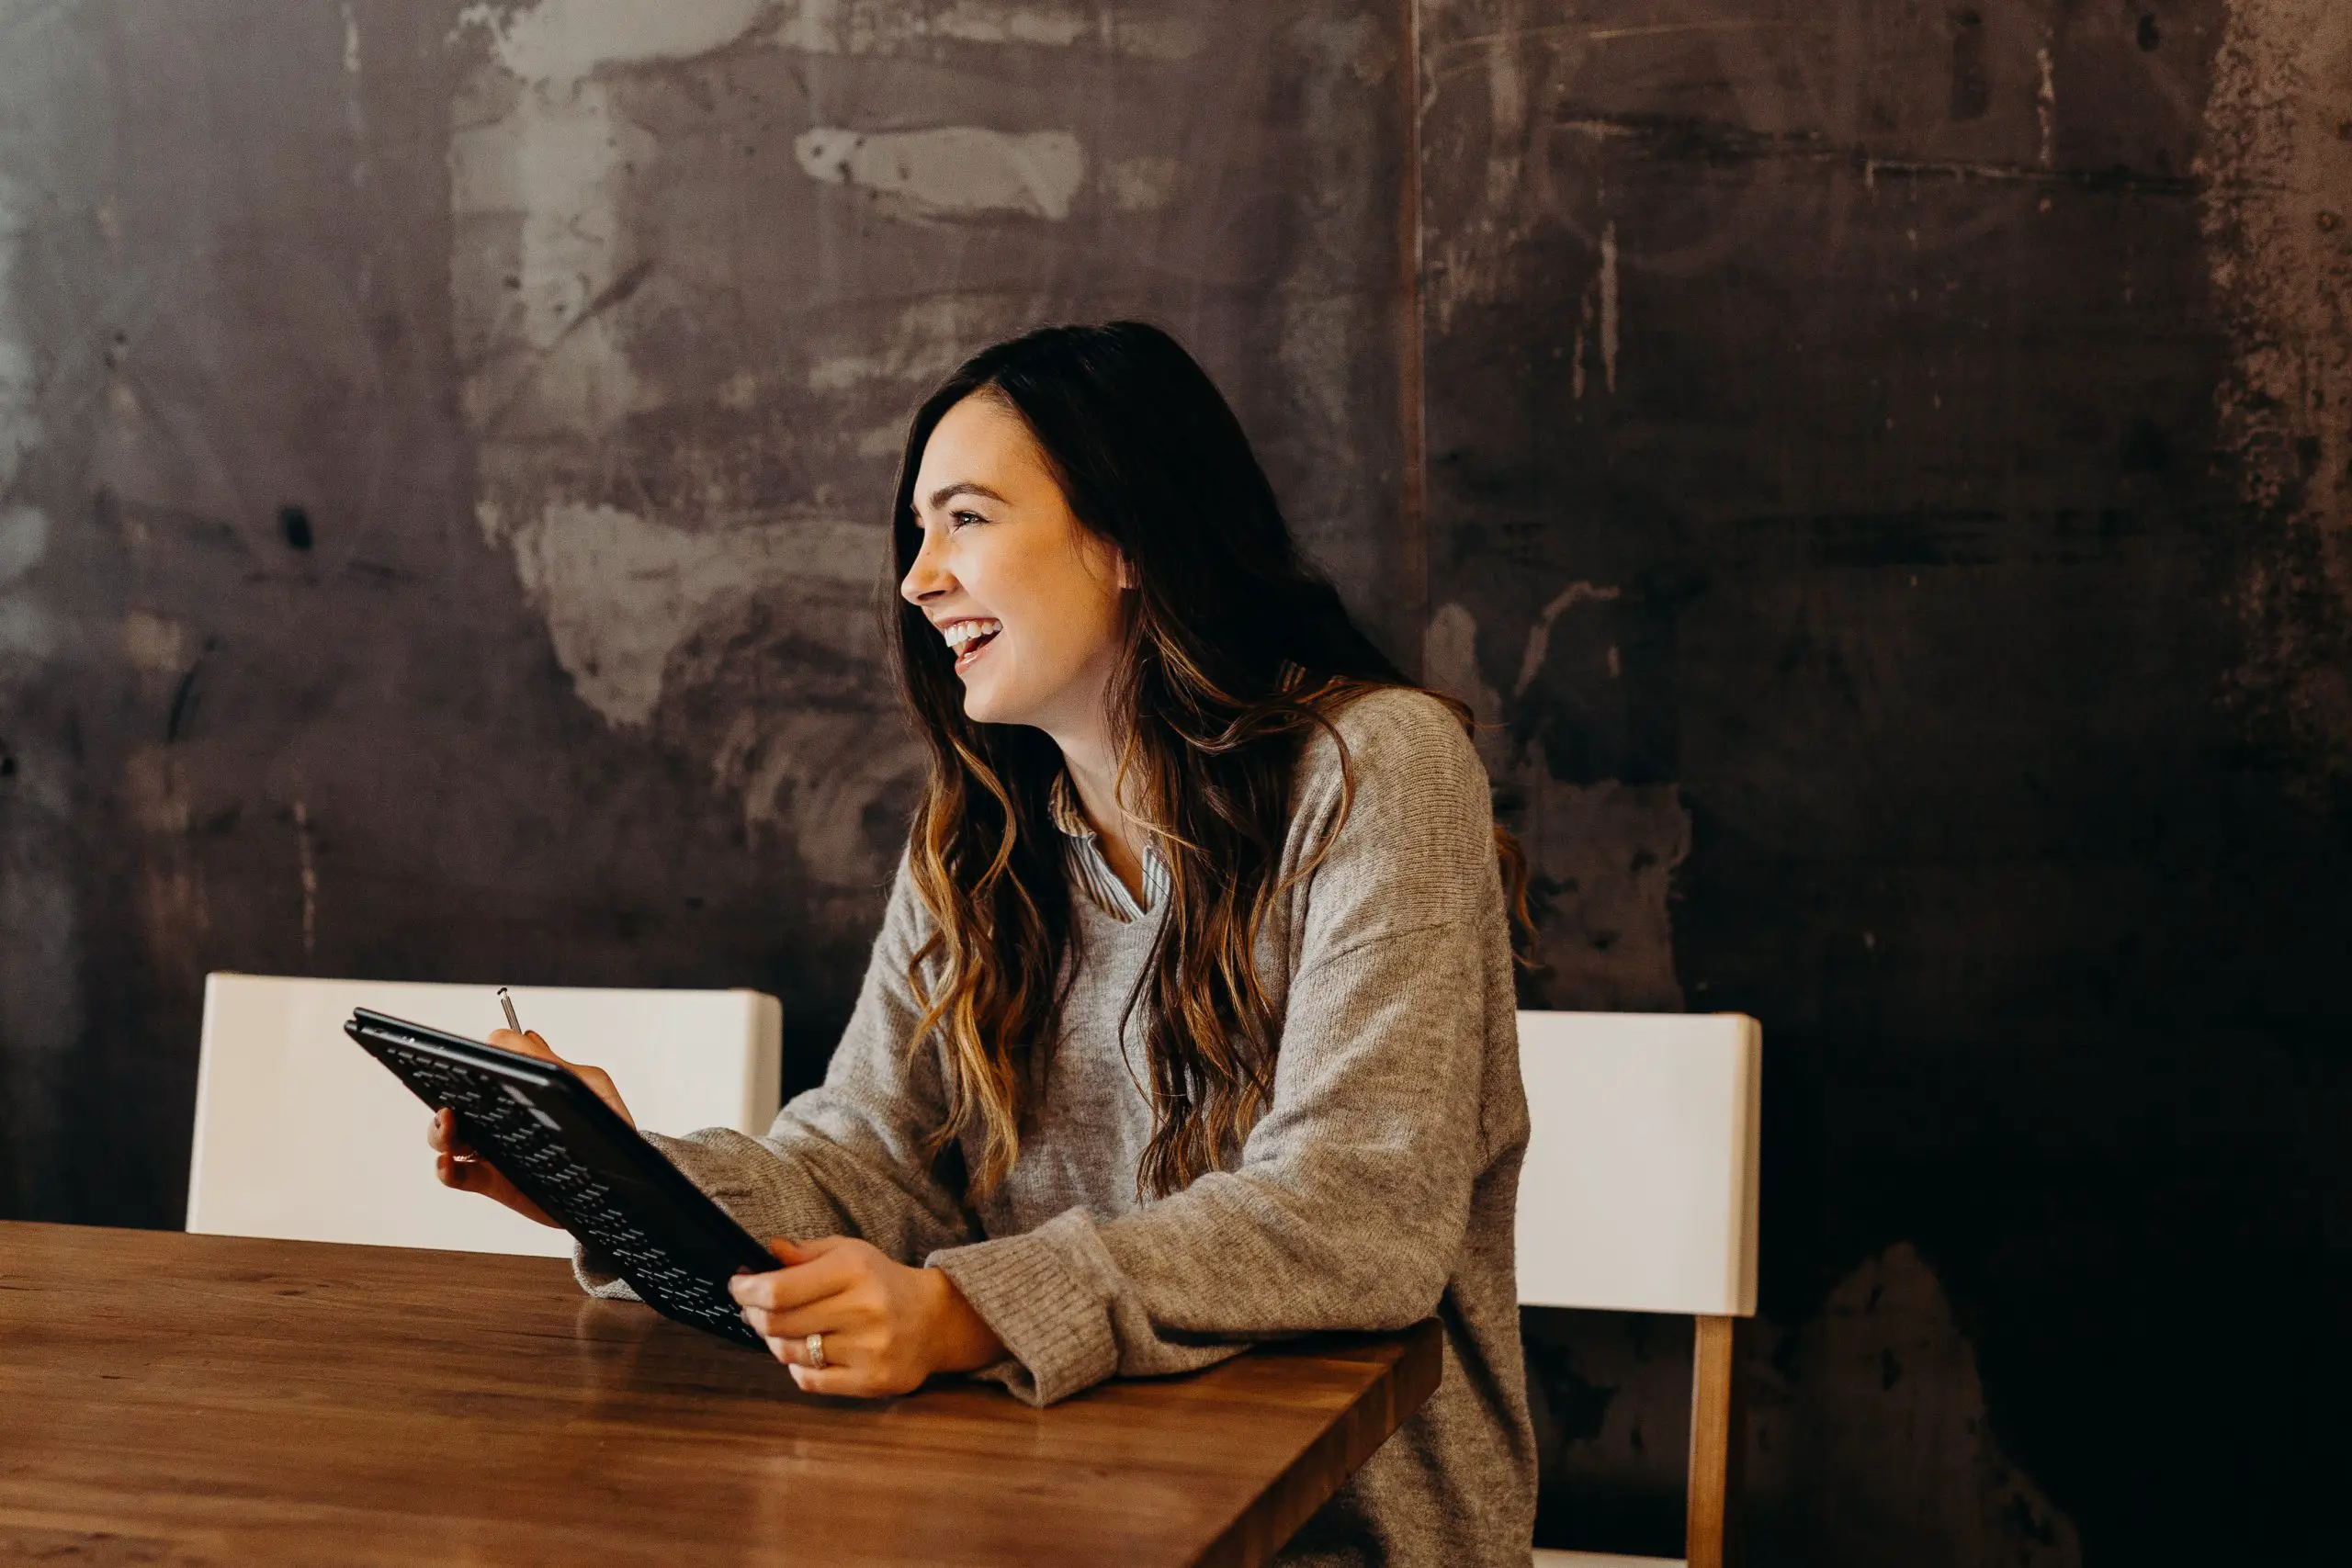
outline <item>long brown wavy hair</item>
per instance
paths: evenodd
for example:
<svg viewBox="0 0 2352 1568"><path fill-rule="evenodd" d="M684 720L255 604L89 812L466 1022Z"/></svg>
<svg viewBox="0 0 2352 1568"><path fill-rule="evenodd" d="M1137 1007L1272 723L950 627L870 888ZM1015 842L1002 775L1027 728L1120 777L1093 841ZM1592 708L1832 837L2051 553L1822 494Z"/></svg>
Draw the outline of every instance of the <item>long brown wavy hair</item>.
<svg viewBox="0 0 2352 1568"><path fill-rule="evenodd" d="M997 397L1025 421L1080 522L1123 552L1136 579L1111 705L1124 798L1141 802L1145 829L1169 873L1165 916L1121 1027L1139 1014L1154 1129L1136 1176L1139 1193L1164 1197L1225 1161L1265 1109L1272 1089L1280 1022L1257 967L1256 942L1279 894L1295 767L1304 746L1351 697L1378 687L1416 687L1355 626L1332 585L1305 561L1239 423L1208 376L1170 336L1145 323L1047 327L978 353L947 378L911 418L893 511L895 575L902 581L922 544L913 490L928 438L949 409L976 393ZM1012 1168L1074 967L1072 897L1047 799L1063 762L1055 742L1035 728L969 721L951 655L921 611L893 597L900 687L931 757L910 840L912 881L936 923L909 973L924 1011L909 1048L923 1049L936 1029L949 1043L946 1122L933 1132L933 1156L977 1131L983 1153L967 1175L975 1194L991 1190ZM1508 880L1523 886L1514 843L1498 832ZM1343 813L1353 793L1342 745Z"/></svg>

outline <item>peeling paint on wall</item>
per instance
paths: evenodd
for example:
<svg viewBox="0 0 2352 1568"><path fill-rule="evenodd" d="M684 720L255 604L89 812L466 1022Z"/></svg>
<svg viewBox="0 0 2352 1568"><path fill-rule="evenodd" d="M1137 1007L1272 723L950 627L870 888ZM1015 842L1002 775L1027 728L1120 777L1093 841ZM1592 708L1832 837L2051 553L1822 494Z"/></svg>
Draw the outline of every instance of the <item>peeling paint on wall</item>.
<svg viewBox="0 0 2352 1568"><path fill-rule="evenodd" d="M575 694L608 725L689 756L721 793L740 792L747 833L789 847L816 873L854 884L880 875L871 810L903 795L922 761L910 749L876 745L875 768L853 767L795 705L761 698L738 678L768 658L790 658L801 694L863 637L888 544L873 517L914 395L976 348L1068 309L1069 266L1102 270L1057 244L1093 245L1095 217L1128 222L1145 250L1228 264L1221 228L1156 230L1182 199L1206 199L1238 172L1194 164L1114 116L1102 157L1069 124L1001 122L1009 102L1058 111L1066 94L978 92L974 62L1069 51L1091 71L1199 103L1175 73L1214 33L1210 11L1037 4L697 4L639 13L548 0L534 6L470 6L449 39L464 76L450 123L451 287L482 539L512 558L517 593L540 619ZM1377 543L1347 527L1384 481L1347 461L1392 425L1365 430L1360 373L1394 349L1367 300L1386 299L1386 248L1357 276L1361 236L1393 225L1358 161L1378 139L1395 49L1377 17L1305 15L1272 28L1331 126L1306 138L1300 286L1252 276L1216 308L1265 309L1274 330L1277 398L1261 410L1317 471L1299 526L1348 581L1381 581ZM898 224L922 226L924 247L1041 245L1027 265L940 251L932 268L957 280L863 299L872 247L903 250ZM865 649L830 713L883 728L890 699L878 649ZM906 123L903 80L934 83L935 124ZM1264 84L1247 74L1228 84L1245 100ZM1103 288L1126 312L1148 299Z"/></svg>
<svg viewBox="0 0 2352 1568"><path fill-rule="evenodd" d="M47 550L51 525L46 515L19 495L17 482L21 470L41 438L41 421L37 404L38 375L29 333L17 314L26 241L33 220L28 195L0 171L0 658L40 659L54 651L60 633L45 607L29 595L8 592L38 564Z"/></svg>
<svg viewBox="0 0 2352 1568"><path fill-rule="evenodd" d="M28 574L40 561L48 547L49 522L44 513L29 506L14 505L0 513L0 589L4 589Z"/></svg>
<svg viewBox="0 0 2352 1568"><path fill-rule="evenodd" d="M2075 1526L2002 1449L1985 1411L1978 1359L1939 1279L1912 1245L1901 1242L1861 1265L1830 1291L1819 1313L1790 1339L1758 1346L1751 1359L1749 1482L1751 1495L1775 1499L1769 1510L1750 1514L1750 1545L1770 1560L1862 1564L1902 1562L1907 1568L2076 1568L2084 1554ZM1846 1391L1832 1411L1799 1400L1792 1384Z"/></svg>
<svg viewBox="0 0 2352 1568"><path fill-rule="evenodd" d="M1553 625L1564 613L1585 602L1602 603L1621 598L1622 589L1617 585L1599 585L1577 580L1553 596L1544 606L1528 631L1525 647L1512 691L1513 697L1523 696L1543 669L1548 653ZM1460 613L1459 606L1445 607Z"/></svg>
<svg viewBox="0 0 2352 1568"><path fill-rule="evenodd" d="M865 806L903 786L921 759L895 739L868 747L866 766L843 767L844 741L813 752L796 705L734 696L702 633L735 624L746 605L773 600L812 648L839 643L865 615L888 544L877 522L845 522L821 485L795 491L757 477L787 435L762 419L778 366L748 359L707 380L646 363L640 341L707 290L729 288L740 255L710 248L707 231L674 236L649 215L666 153L643 118L680 72L696 95L704 60L775 50L772 4L730 0L663 7L614 7L549 0L526 10L471 9L454 42L486 36L492 47L454 107L449 159L456 230L450 276L466 373L464 409L480 443L477 515L485 540L511 554L519 593L544 618L553 651L581 700L607 722L693 757L716 792L738 792L748 831L789 818L786 848L821 883L859 888L885 874L891 847L861 818ZM839 146L843 173L879 185L899 169L895 200L945 209L969 197L983 157L961 144L892 163L908 150L886 138L869 150ZM997 203L1064 212L1078 177L1064 173L1071 147L989 141L1000 172L1024 182ZM666 434L692 409L732 433ZM888 693L866 682L857 705L867 727ZM814 785L820 779L837 786L821 816ZM838 361L808 380L849 379Z"/></svg>
<svg viewBox="0 0 2352 1568"><path fill-rule="evenodd" d="M2054 164L2057 104L2053 57L2046 45L2036 51L2036 62L2039 75L2036 96L2036 112L2039 133L2037 161L2045 170Z"/></svg>
<svg viewBox="0 0 2352 1568"><path fill-rule="evenodd" d="M1602 1010L1683 1010L1685 995L1676 972L1670 906L1673 874L1690 852L1691 821L1676 785L1606 779L1582 784L1555 778L1545 762L1539 731L1510 722L1505 698L1481 675L1477 661L1478 622L1466 605L1453 601L1438 607L1424 642L1424 674L1433 687L1467 704L1480 725L1476 743L1529 858L1531 904L1538 917L1531 957L1546 1006ZM1555 621L1580 604L1614 601L1621 591L1578 581L1554 595L1525 634L1513 704L1544 666Z"/></svg>
<svg viewBox="0 0 2352 1568"><path fill-rule="evenodd" d="M36 371L27 329L17 321L18 272L22 265L26 238L33 221L29 194L0 170L0 501L7 500L21 465L40 439L40 421L35 402Z"/></svg>
<svg viewBox="0 0 2352 1568"><path fill-rule="evenodd" d="M1001 3L998 0L957 0L928 5L902 0L801 0L789 5L773 37L778 45L814 53L844 54L891 52L925 41L1061 48L1094 48L1146 59L1182 61L1193 58L1205 47L1209 35L1197 17L1185 15L1152 15L1136 6Z"/></svg>
<svg viewBox="0 0 2352 1568"><path fill-rule="evenodd" d="M1074 135L1059 130L1011 133L964 125L906 131L864 132L821 125L802 133L794 142L795 158L809 177L823 183L859 186L887 199L886 211L922 218L1008 212L1057 220L1066 220L1085 172L1085 154Z"/></svg>
<svg viewBox="0 0 2352 1568"><path fill-rule="evenodd" d="M1174 158L1159 155L1144 155L1114 161L1104 168L1103 181L1114 210L1123 213L1157 211L1170 205L1182 177L1182 165Z"/></svg>
<svg viewBox="0 0 2352 1568"><path fill-rule="evenodd" d="M29 324L23 316L25 252L34 220L29 191L0 171L0 787L9 794L0 811L0 1034L34 1062L55 1063L79 1037L77 899L71 874L71 840L64 829L71 805L62 760L16 729L17 697L40 662L59 653L65 632L30 581L51 551L52 530L48 513L22 497L21 478L44 433L38 400L40 378ZM34 1190L33 1162L50 1156L51 1121L33 1094L27 1093L25 1114L0 1145L27 1168L6 1172L9 1189ZM28 1063L0 1062L0 1085L33 1069Z"/></svg>
<svg viewBox="0 0 2352 1568"><path fill-rule="evenodd" d="M562 92L605 68L690 59L709 53L746 35L773 8L772 0L699 0L663 6L616 5L607 0L538 0L526 6L471 6L459 15L459 29L481 28L491 33L500 62L517 79Z"/></svg>
<svg viewBox="0 0 2352 1568"><path fill-rule="evenodd" d="M1260 453L1283 492L1286 513L1306 551L1352 594L1357 614L1390 640L1408 669L1426 605L1418 599L1398 603L1395 536L1363 521L1396 515L1398 475L1380 456L1391 451L1397 421L1385 407L1367 407L1357 392L1396 365L1396 337L1391 322L1361 308L1361 301L1384 294L1395 254L1396 217L1388 194L1365 178L1369 152L1382 146L1396 73L1405 71L1389 24L1378 12L1299 6L1285 12L1272 42L1303 87L1298 115L1307 131L1287 145L1306 197L1288 212L1295 257L1272 285L1275 382L1283 399L1266 417L1284 442L1259 441ZM1205 243L1223 248L1224 224Z"/></svg>
<svg viewBox="0 0 2352 1568"><path fill-rule="evenodd" d="M642 726L660 702L669 656L722 599L787 581L825 581L854 589L871 587L885 540L879 525L812 518L743 526L684 529L649 521L613 506L553 502L512 540L522 586L545 611L558 656L588 703L616 724Z"/></svg>
<svg viewBox="0 0 2352 1568"><path fill-rule="evenodd" d="M1751 1324L1745 1363L1747 1425L1740 1538L1742 1562L1800 1568L2075 1568L2085 1555L2075 1526L2003 1446L1985 1407L1978 1356L1940 1280L1912 1243L1900 1242L1861 1261L1830 1284L1818 1311L1792 1332L1764 1319ZM1660 1377L1661 1369L1688 1367L1688 1320L1532 1309L1521 1314L1545 1498L1538 1546L1629 1554L1606 1560L1631 1562L1681 1545L1688 1376Z"/></svg>
<svg viewBox="0 0 2352 1568"><path fill-rule="evenodd" d="M87 1016L81 992L84 944L73 820L76 804L71 757L28 722L24 699L51 662L67 650L67 628L47 601L40 581L59 540L49 512L33 497L30 469L47 433L40 402L45 370L39 361L30 302L31 256L39 205L35 183L17 176L9 166L28 149L4 144L10 114L0 115L0 1203L53 1190L66 1138L58 1097L74 1079ZM0 105L14 112L40 100L18 73L37 73L46 53L28 36L0 48ZM14 24L23 36L35 31L21 19Z"/></svg>
<svg viewBox="0 0 2352 1568"><path fill-rule="evenodd" d="M483 107L504 112L458 126L450 152L452 198L459 248L453 261L452 282L468 374L464 400L469 422L492 438L612 430L642 396L610 316L634 256L617 209L616 181L628 162L655 156L648 139L615 115L608 85L592 81L555 85L519 82L502 74L480 83Z"/></svg>
<svg viewBox="0 0 2352 1568"><path fill-rule="evenodd" d="M1617 230L1613 220L1603 225L1600 248L1600 267L1596 285L1599 296L1600 343L1606 389L1613 396L1616 392L1621 336Z"/></svg>
<svg viewBox="0 0 2352 1568"><path fill-rule="evenodd" d="M2276 530L2275 544L2256 557L2240 592L2251 653L2236 682L2262 725L2283 732L2317 781L2352 786L2352 362L2344 346L2352 334L2352 10L2334 0L2235 0L2230 6L2205 111L2204 226L2211 273L2236 356L2234 373L2218 392L2222 441L2233 457L2242 498Z"/></svg>

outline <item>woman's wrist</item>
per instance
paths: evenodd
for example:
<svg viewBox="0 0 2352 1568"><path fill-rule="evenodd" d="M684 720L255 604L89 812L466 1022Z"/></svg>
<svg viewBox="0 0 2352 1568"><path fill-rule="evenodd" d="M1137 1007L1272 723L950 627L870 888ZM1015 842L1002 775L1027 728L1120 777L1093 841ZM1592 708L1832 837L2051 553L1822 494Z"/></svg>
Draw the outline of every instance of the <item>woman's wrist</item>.
<svg viewBox="0 0 2352 1568"><path fill-rule="evenodd" d="M945 1271L929 1266L921 1269L931 1299L931 1340L935 1371L962 1372L978 1370L1004 1358L1006 1351L1001 1340L972 1307Z"/></svg>

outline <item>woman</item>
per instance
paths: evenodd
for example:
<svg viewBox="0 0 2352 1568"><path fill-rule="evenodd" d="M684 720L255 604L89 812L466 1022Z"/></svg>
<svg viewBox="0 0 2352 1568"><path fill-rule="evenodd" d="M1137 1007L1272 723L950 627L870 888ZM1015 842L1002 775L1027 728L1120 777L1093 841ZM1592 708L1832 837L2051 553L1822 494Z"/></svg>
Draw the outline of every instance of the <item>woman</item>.
<svg viewBox="0 0 2352 1568"><path fill-rule="evenodd" d="M1042 1405L1110 1377L1175 1373L1231 1357L1253 1339L1442 1320L1445 1364L1439 1390L1292 1542L1289 1562L1525 1564L1534 1477L1515 1307L1512 1212L1528 1122L1519 1078L1509 924L1486 778L1453 709L1408 683L1352 625L1333 589L1304 564L1239 425L1203 370L1164 333L1118 322L1043 330L976 355L920 408L910 429L894 511L899 668L932 764L857 1006L822 1087L794 1099L763 1139L718 1129L652 1140L786 1265L732 1283L746 1317L805 1390L865 1396L909 1391L936 1372L977 1372ZM545 1216L453 1138L446 1115L432 1129L441 1180ZM576 1261L588 1290L628 1292L593 1254ZM501 1031L494 1043L552 1056L543 1041ZM619 1110L609 1079L575 1068Z"/></svg>

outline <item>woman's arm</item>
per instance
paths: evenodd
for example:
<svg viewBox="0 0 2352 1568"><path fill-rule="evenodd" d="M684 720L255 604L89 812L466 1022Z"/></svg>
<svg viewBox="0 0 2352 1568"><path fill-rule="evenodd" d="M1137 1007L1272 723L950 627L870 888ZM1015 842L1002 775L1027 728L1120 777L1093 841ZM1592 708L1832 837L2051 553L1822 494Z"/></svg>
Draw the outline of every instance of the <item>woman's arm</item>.
<svg viewBox="0 0 2352 1568"><path fill-rule="evenodd" d="M1028 1234L946 1250L933 1257L1019 1363L1003 1374L1021 1396L1046 1404L1106 1377L1183 1371L1231 1354L1236 1342L1318 1330L1397 1328L1433 1313L1462 1253L1477 1179L1525 1128L1513 1055L1504 1086L1491 1044L1497 1011L1513 1007L1485 773L1457 727L1426 697L1368 697L1341 719L1358 786L1352 809L1338 826L1336 762L1305 768L1295 831L1330 847L1306 888L1270 1111L1248 1136L1239 1163L1138 1213L1102 1221L1075 1209Z"/></svg>

